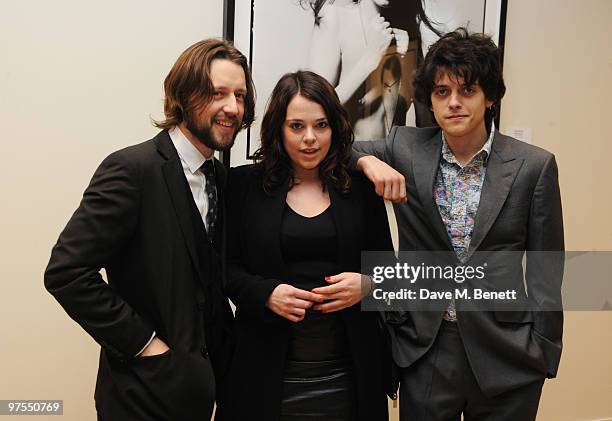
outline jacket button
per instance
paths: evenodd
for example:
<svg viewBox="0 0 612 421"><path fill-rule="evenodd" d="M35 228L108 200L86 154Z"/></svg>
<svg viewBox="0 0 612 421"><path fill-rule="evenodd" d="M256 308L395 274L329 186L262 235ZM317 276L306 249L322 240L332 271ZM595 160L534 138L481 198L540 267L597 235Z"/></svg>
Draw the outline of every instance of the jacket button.
<svg viewBox="0 0 612 421"><path fill-rule="evenodd" d="M204 358L207 359L208 359L209 355L207 349L206 345L205 347L204 345L201 349L201 353Z"/></svg>

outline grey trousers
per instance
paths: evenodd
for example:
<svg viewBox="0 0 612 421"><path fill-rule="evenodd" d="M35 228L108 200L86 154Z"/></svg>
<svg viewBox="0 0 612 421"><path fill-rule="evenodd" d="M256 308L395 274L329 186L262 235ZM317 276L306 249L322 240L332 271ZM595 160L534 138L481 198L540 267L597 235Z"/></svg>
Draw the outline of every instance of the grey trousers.
<svg viewBox="0 0 612 421"><path fill-rule="evenodd" d="M468 361L456 323L444 321L436 339L430 350L419 360L409 367L401 370L400 403L400 421L461 421L462 413L465 421L531 421L535 420L544 380L488 398L481 392Z"/></svg>

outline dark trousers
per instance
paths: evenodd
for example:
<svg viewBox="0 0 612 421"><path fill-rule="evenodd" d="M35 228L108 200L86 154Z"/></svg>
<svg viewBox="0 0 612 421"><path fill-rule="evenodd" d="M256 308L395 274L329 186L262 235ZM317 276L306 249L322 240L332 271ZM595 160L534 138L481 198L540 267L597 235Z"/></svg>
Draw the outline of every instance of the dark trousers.
<svg viewBox="0 0 612 421"><path fill-rule="evenodd" d="M490 398L485 397L478 385L468 361L457 325L451 322L444 321L432 347L424 356L409 367L402 369L400 393L400 421L461 421L461 413L466 421L530 421L535 420L544 379L520 388L515 389Z"/></svg>

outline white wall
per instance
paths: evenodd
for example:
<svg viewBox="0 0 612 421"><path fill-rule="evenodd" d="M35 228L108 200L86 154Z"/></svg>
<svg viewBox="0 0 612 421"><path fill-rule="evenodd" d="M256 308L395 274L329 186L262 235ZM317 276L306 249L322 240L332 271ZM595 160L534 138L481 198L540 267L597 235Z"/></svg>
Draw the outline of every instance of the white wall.
<svg viewBox="0 0 612 421"><path fill-rule="evenodd" d="M162 117L162 80L182 50L199 39L222 34L222 0L142 0L93 2L72 0L19 0L0 5L0 150L0 233L0 399L65 399L65 420L94 420L93 395L98 347L63 311L43 288L42 275L53 243L74 209L97 164L112 150L150 138L156 131L149 123L149 116ZM505 74L509 91L503 105L502 130L513 126L533 128L533 142L554 151L559 161L568 250L612 250L612 229L609 224L610 194L608 157L612 156L612 147L607 135L607 98L612 90L612 34L608 22L612 16L611 0L509 0ZM575 421L612 418L611 313L574 312L566 314L565 348L558 379L546 384L538 420Z"/></svg>
<svg viewBox="0 0 612 421"><path fill-rule="evenodd" d="M504 70L508 91L502 105L501 128L524 127L532 129L534 143L555 153L559 167L567 249L577 251L612 251L612 226L609 222L612 205L609 161L612 154L612 144L609 138L609 99L612 92L612 33L609 22L612 17L612 0L509 0ZM542 421L612 420L612 357L612 312L573 311L565 313L564 349L557 379L545 383L538 419ZM585 274L584 287L589 288L589 276Z"/></svg>
<svg viewBox="0 0 612 421"><path fill-rule="evenodd" d="M64 420L95 420L93 401L98 347L76 324L69 320L61 308L44 289L42 277L53 243L79 202L81 195L98 163L113 150L148 139L158 131L150 124L149 115L159 119L163 114L162 91L163 79L180 53L191 44L203 38L222 36L222 0L116 0L94 1L70 0L21 0L2 2L0 9L0 124L2 128L0 176L0 231L3 237L0 246L0 399L64 399Z"/></svg>

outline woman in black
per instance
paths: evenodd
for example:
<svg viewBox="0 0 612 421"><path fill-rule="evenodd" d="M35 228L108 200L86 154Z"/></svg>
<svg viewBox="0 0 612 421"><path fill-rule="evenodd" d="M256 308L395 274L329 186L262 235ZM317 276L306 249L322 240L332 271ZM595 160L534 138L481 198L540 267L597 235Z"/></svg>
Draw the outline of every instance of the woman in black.
<svg viewBox="0 0 612 421"><path fill-rule="evenodd" d="M360 311L359 301L371 288L369 279L360 275L361 250L388 250L392 248L384 205L367 179L347 171L353 136L348 117L333 88L325 79L311 72L301 71L283 76L274 89L262 122L262 145L257 154L257 164L231 169L228 184L228 276L226 291L236 306L235 340L236 348L229 374L229 384L235 398L217 409L217 420L278 420L375 421L388 419L386 394L388 355L376 313Z"/></svg>

